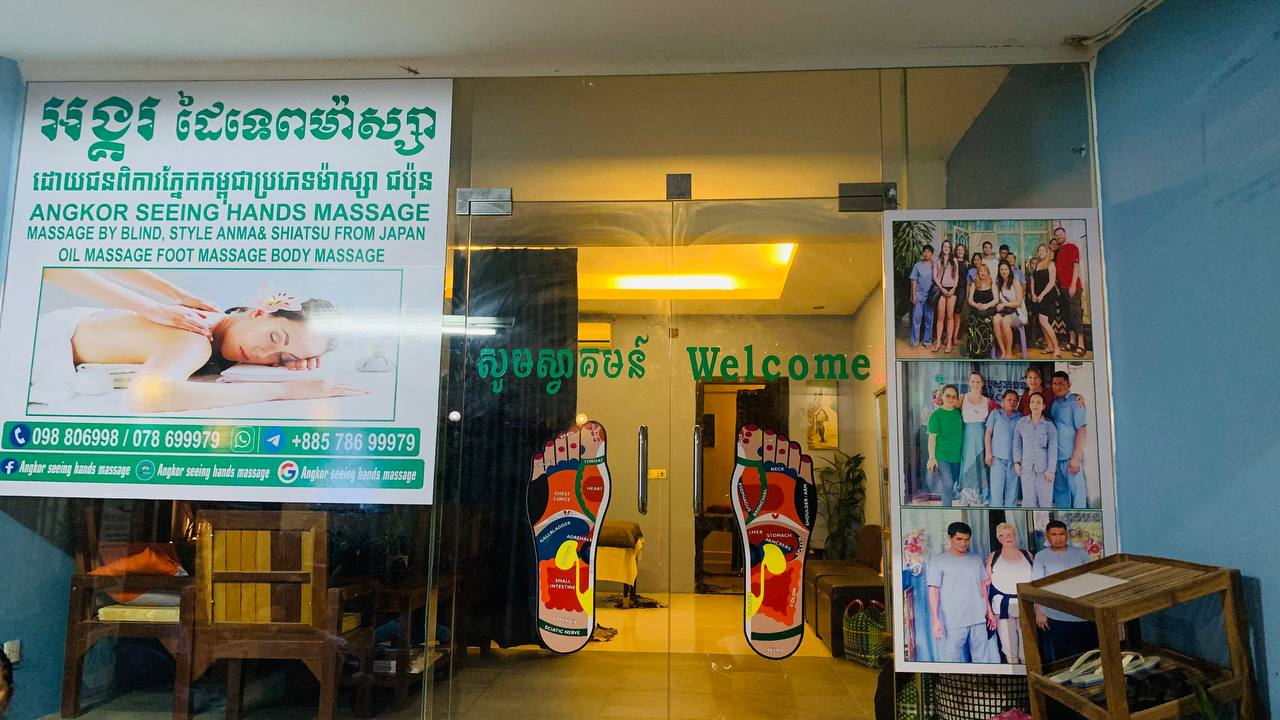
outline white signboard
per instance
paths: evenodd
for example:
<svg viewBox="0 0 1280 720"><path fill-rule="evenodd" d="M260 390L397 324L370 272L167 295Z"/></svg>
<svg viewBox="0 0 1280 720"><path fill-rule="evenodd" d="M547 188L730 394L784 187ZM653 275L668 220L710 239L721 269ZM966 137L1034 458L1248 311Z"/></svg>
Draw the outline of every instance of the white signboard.
<svg viewBox="0 0 1280 720"><path fill-rule="evenodd" d="M435 450L451 116L450 80L292 82L32 83L28 89L0 321L3 433L0 445L0 494L317 502L430 503Z"/></svg>
<svg viewBox="0 0 1280 720"><path fill-rule="evenodd" d="M890 453L896 664L899 671L992 674L1024 674L1019 612L1039 612L1018 604L1016 585L1117 552L1106 324L1097 214L1091 209L894 211L885 215L886 326L888 330ZM1093 625L1049 611L1037 614L1047 658L1070 656L1088 645Z"/></svg>

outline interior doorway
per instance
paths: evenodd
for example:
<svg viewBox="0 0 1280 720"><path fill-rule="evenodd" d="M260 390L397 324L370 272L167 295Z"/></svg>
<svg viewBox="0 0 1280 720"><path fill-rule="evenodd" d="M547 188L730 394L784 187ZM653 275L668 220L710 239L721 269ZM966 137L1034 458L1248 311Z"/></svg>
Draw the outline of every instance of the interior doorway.
<svg viewBox="0 0 1280 720"><path fill-rule="evenodd" d="M695 417L701 430L701 445L703 484L695 525L694 585L696 593L743 595L743 554L732 508L730 487L734 469L736 436L740 427L749 423L778 428L781 433L790 435L788 412L788 378L763 382L735 381L717 378L712 381L699 381L697 385Z"/></svg>

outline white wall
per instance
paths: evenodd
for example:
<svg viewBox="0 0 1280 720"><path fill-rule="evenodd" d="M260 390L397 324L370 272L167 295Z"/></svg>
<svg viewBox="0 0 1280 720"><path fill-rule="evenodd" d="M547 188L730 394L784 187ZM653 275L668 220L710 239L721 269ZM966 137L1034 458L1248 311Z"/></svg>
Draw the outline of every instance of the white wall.
<svg viewBox="0 0 1280 720"><path fill-rule="evenodd" d="M848 438L849 448L865 456L864 467L867 474L867 493L865 522L869 524L881 524L880 462L878 421L875 392L886 387L887 369L885 361L884 302L883 287L878 285L855 313L852 322L852 352L867 355L871 360L871 377L860 385L856 392L847 393L841 388L841 416L852 418L852 435ZM842 449L846 441L842 438Z"/></svg>

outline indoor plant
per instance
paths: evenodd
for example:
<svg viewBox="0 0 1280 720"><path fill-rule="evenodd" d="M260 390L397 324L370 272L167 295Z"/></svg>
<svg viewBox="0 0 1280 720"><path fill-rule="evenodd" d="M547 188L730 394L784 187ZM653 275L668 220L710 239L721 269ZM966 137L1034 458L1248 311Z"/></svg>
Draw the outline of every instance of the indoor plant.
<svg viewBox="0 0 1280 720"><path fill-rule="evenodd" d="M896 302L894 318L901 318L910 312L913 299L910 295L910 285L909 274L915 263L920 260L925 247L932 244L937 223L930 221L898 221L893 224L893 241L894 295Z"/></svg>
<svg viewBox="0 0 1280 720"><path fill-rule="evenodd" d="M866 473L862 466L864 459L862 454L847 455L834 449L832 459L824 459L828 466L818 470L818 491L821 508L827 523L827 536L825 548L825 557L831 559L846 559L852 556L856 547L857 534L864 521L866 492Z"/></svg>

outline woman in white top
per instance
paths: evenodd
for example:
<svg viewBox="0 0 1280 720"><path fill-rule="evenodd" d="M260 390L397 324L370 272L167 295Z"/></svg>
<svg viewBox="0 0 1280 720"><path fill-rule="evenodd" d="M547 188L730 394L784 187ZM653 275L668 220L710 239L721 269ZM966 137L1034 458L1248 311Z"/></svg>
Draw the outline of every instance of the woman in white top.
<svg viewBox="0 0 1280 720"><path fill-rule="evenodd" d="M962 398L961 407L964 431L962 448L959 490L953 505L984 505L989 492L987 468L984 461L986 420L993 406L992 401L983 394L984 379L980 372L975 371L970 374L968 390Z"/></svg>
<svg viewBox="0 0 1280 720"><path fill-rule="evenodd" d="M934 259L933 274L933 283L940 293L935 309L936 325L933 344L929 350L936 352L945 344L945 353L951 352L957 330L959 308L957 294L962 270L949 240L943 240L940 246L938 257Z"/></svg>
<svg viewBox="0 0 1280 720"><path fill-rule="evenodd" d="M1002 262L998 267L996 278L997 297L996 312L993 325L1000 358L1007 359L1014 357L1013 335L1015 331L1026 322L1026 312L1023 295L1023 287L1008 264Z"/></svg>
<svg viewBox="0 0 1280 720"><path fill-rule="evenodd" d="M1019 611L1017 595L1017 584L1031 581L1032 557L1029 551L1018 546L1016 528L1008 523L1000 523L996 528L996 538L1000 546L987 557L988 590L987 594L992 611L998 619L997 630L1000 645L1008 663L1021 664L1022 637L1019 622Z"/></svg>

